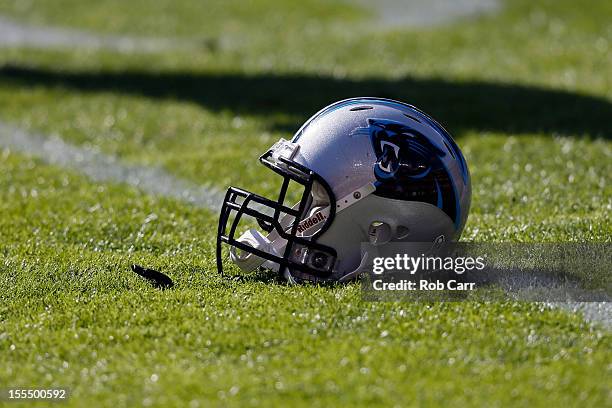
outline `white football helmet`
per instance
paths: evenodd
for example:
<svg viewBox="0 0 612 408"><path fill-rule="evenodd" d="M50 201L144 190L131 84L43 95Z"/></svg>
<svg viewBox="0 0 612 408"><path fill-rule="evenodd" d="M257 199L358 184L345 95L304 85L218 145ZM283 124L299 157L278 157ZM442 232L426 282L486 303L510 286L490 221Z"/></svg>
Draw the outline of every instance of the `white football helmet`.
<svg viewBox="0 0 612 408"><path fill-rule="evenodd" d="M277 198L271 199L234 187L228 188L220 216L217 243L217 268L223 273L221 245L230 244L230 259L244 271L251 271L260 267L275 270L291 282L308 281L344 281L357 277L365 264L365 257L361 252L361 242L381 246L391 242L434 242L458 240L466 222L471 200L470 175L463 155L449 134L431 117L411 105L388 99L366 97L342 100L324 108L307 121L290 141L282 139L259 158L262 163L283 177L283 183ZM290 181L303 185L303 193L299 202L291 206L284 204ZM236 229L244 216L256 219L261 229L250 229L235 239Z"/></svg>

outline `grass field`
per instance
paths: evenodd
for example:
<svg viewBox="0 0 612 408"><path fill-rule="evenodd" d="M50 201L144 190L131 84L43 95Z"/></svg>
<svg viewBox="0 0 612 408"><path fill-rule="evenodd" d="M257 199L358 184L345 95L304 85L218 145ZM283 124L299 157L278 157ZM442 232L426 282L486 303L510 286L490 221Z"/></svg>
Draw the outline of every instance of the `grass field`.
<svg viewBox="0 0 612 408"><path fill-rule="evenodd" d="M439 120L451 131L465 154L472 174L473 202L464 241L563 242L612 241L612 169L612 58L612 2L592 1L587 5L568 0L508 1L499 13L437 27L388 29L369 10L335 1L309 0L298 3L267 0L239 1L100 1L93 3L72 0L34 1L0 0L0 14L20 21L122 35L168 37L197 44L180 50L142 53L70 48L0 48L0 121L117 157L122 163L158 167L179 178L223 189L232 184L270 195L278 187L275 175L256 164L256 158L280 137L289 138L304 120L326 104L349 96L384 96L416 104ZM608 328L574 314L535 303L374 303L362 301L358 283L334 287L286 286L263 274L241 283L219 279L213 263L217 213L173 199L154 196L124 184L94 182L83 175L0 145L0 387L68 387L73 391L67 405L76 406L408 406L612 406L612 339ZM161 270L175 279L175 289L163 291L153 289L128 270L132 262Z"/></svg>

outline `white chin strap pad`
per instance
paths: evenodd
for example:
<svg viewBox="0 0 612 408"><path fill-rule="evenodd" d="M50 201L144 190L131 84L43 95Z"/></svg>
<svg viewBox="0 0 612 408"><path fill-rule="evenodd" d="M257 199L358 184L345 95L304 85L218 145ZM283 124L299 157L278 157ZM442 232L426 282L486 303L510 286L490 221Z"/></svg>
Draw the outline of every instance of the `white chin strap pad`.
<svg viewBox="0 0 612 408"><path fill-rule="evenodd" d="M264 263L265 259L259 257L251 253L244 251L232 246L230 249L230 257L231 261L241 268L243 271L248 272L253 271ZM241 235L237 240L240 242L265 252L270 252L272 247L271 242L258 231L254 229L250 229Z"/></svg>
<svg viewBox="0 0 612 408"><path fill-rule="evenodd" d="M251 253L244 251L232 246L230 249L230 260L237 265L241 269L246 272L250 272L263 265L268 261ZM277 252L272 242L258 231L254 229L250 229L241 235L238 239L238 241L261 251L274 254L276 255Z"/></svg>

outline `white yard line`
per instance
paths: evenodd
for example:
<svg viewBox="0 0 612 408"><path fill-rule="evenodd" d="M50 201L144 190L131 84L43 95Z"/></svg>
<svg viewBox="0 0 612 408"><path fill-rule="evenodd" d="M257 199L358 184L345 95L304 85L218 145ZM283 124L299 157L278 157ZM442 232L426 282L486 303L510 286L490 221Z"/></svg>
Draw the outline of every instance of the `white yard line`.
<svg viewBox="0 0 612 408"><path fill-rule="evenodd" d="M495 13L501 9L501 0L378 0L374 1L368 0L352 0L356 3L377 13L380 20L381 29L390 28L411 27L415 28L439 25L450 23L456 20L472 17L479 15Z"/></svg>
<svg viewBox="0 0 612 408"><path fill-rule="evenodd" d="M580 289L576 284L548 274L535 274L523 271L507 271L507 274L503 274L484 277L484 283L497 285L517 299L541 298L544 292L551 298L560 299L566 298L571 299L584 298L601 300L610 298L605 294ZM541 302L549 307L562 309L574 313L582 314L586 321L600 324L608 329L612 328L612 303L603 301L584 302L568 301L563 302L557 301Z"/></svg>
<svg viewBox="0 0 612 408"><path fill-rule="evenodd" d="M139 37L116 35L106 35L82 30L34 25L16 21L6 17L0 16L0 47L26 47L49 48L64 48L69 47L93 49L105 49L122 52L154 52L181 49L191 49L197 46L195 41L161 38Z"/></svg>
<svg viewBox="0 0 612 408"><path fill-rule="evenodd" d="M565 310L574 313L581 314L586 321L593 322L600 324L608 329L612 329L612 303L608 302L548 302L547 305Z"/></svg>
<svg viewBox="0 0 612 408"><path fill-rule="evenodd" d="M0 47L70 48L105 49L122 52L154 52L181 49L194 49L200 46L197 41L186 39L181 40L165 38L138 37L122 35L102 34L89 31L69 28L35 25L0 16ZM415 28L445 24L460 19L497 12L501 8L499 0L350 0L354 3L366 9L376 17L373 21L368 19L368 26L377 30L402 27Z"/></svg>
<svg viewBox="0 0 612 408"><path fill-rule="evenodd" d="M41 158L47 163L71 169L83 174L96 181L124 183L140 189L146 193L178 199L214 211L220 210L224 194L216 188L198 185L175 177L159 168L141 166L123 163L115 157L104 154L95 149L80 147L67 143L57 136L51 137L32 133L8 124L0 123L0 146Z"/></svg>
<svg viewBox="0 0 612 408"><path fill-rule="evenodd" d="M12 150L37 157L50 164L71 169L87 176L95 181L124 183L137 188L148 194L173 198L217 212L220 210L224 193L213 187L201 186L175 177L161 169L122 163L118 158L104 154L95 149L76 146L68 143L56 136L52 137L29 132L9 124L0 123L0 146ZM607 328L612 328L612 303L602 302L546 302L549 306L563 309L575 313L581 313L587 321L601 324ZM517 275L506 277L498 282L503 287L518 289L522 291L541 290L550 286L550 282L540 277Z"/></svg>

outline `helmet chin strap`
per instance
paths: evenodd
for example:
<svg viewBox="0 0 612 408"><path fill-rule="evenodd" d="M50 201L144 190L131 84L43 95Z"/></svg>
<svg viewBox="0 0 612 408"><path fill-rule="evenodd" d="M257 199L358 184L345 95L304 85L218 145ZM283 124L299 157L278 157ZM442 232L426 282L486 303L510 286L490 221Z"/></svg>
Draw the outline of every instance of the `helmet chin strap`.
<svg viewBox="0 0 612 408"><path fill-rule="evenodd" d="M276 256L281 257L288 242L282 238L274 228L266 237L257 229L249 229L240 236L237 240L251 247ZM230 260L244 271L251 272L259 267L263 267L278 272L279 268L278 264L232 246L230 249ZM289 216L285 216L280 220L280 224L283 229L288 228L291 223ZM298 208L299 204L296 204L293 208Z"/></svg>

